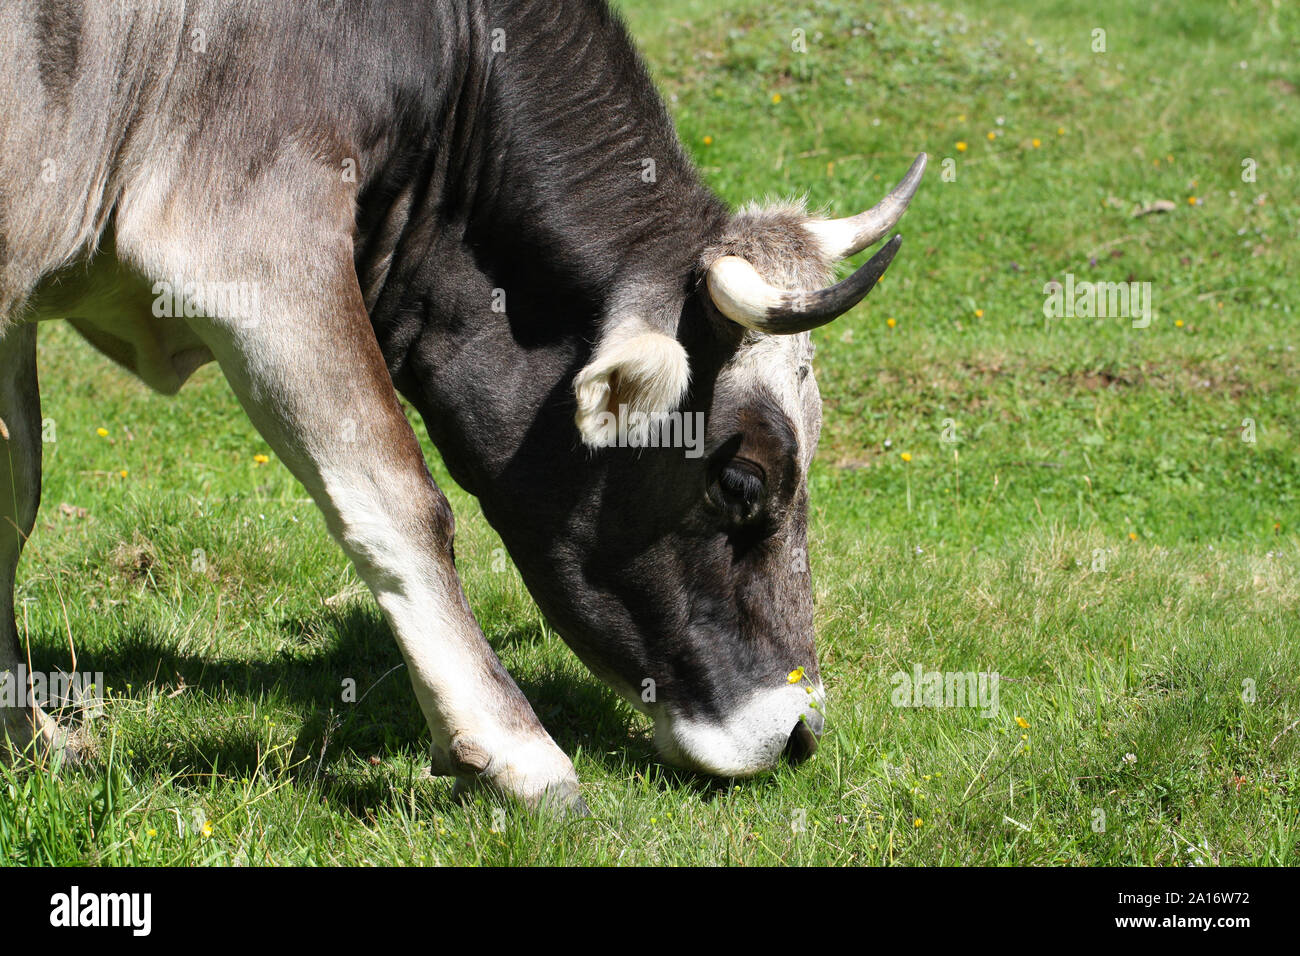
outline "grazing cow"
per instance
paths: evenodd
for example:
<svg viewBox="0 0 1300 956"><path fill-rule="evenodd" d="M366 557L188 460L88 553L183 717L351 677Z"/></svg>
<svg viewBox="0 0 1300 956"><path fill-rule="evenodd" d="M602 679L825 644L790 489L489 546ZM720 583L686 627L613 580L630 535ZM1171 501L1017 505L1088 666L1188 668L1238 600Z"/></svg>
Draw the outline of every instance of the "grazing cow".
<svg viewBox="0 0 1300 956"><path fill-rule="evenodd" d="M844 313L871 291L899 247L897 235L849 278L831 285L831 264L881 240L902 215L924 172L924 154L878 207L847 220L813 217L798 204L728 210L699 180L622 25L601 0L375 0L363 3L232 0L28 0L0 3L0 675L26 662L12 617L14 569L36 515L42 466L35 323L65 317L96 347L163 393L174 393L198 366L215 359L264 438L309 492L390 622L432 735L435 770L539 804L582 809L575 772L487 644L464 597L453 562L453 518L397 401L399 391L419 410L454 479L478 498L548 620L591 670L651 717L664 759L713 775L745 776L812 753L823 725L807 561L807 474L822 420L808 331ZM1 715L10 744L63 747L66 733L40 709L11 707Z"/></svg>

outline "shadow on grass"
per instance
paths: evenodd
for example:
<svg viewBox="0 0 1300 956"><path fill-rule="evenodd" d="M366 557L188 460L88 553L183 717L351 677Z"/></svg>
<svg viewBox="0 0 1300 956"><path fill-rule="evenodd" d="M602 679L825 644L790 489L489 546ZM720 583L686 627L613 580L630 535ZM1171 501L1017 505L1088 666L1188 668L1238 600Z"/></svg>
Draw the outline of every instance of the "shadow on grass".
<svg viewBox="0 0 1300 956"><path fill-rule="evenodd" d="M182 707L220 709L223 715L205 720L177 720L133 734L127 763L139 772L173 778L177 787L204 786L215 775L252 779L266 771L268 739L254 715L271 708L290 708L300 714L301 725L291 752L274 772L288 776L296 787L315 788L334 809L366 819L406 798L380 766L400 757L417 766L427 764L427 729L387 623L373 609L354 604L307 617L287 618L278 625L285 638L278 652L261 659L223 659L178 649L175 640L142 623L134 625L111 647L82 651L76 666L80 672L102 672L115 698L129 685L135 695L152 684L169 693L184 687ZM591 676L552 668L539 676L527 674L515 678L545 727L564 753L598 762L614 776L639 774L659 789L685 788L708 802L732 785L660 764L648 734L632 724L627 706ZM538 642L542 633L534 622L491 638L495 649ZM62 635L51 633L32 646L34 668L55 667ZM445 785L420 796L436 811L455 809L449 777ZM355 703L342 700L346 682L353 682ZM412 774L405 787L407 791L422 778Z"/></svg>

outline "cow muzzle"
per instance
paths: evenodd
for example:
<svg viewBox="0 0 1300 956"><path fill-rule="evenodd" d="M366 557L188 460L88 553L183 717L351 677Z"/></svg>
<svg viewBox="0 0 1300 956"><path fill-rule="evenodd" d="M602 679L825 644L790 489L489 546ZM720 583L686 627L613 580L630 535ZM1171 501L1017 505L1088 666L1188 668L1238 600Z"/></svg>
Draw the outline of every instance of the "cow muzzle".
<svg viewBox="0 0 1300 956"><path fill-rule="evenodd" d="M783 756L791 763L795 765L802 763L815 754L824 726L824 717L819 713L814 711L814 716L803 716L795 725L785 745Z"/></svg>
<svg viewBox="0 0 1300 956"><path fill-rule="evenodd" d="M668 710L658 715L655 724L655 742L662 756L669 762L698 772L721 777L746 777L773 769L784 758L793 764L803 763L815 753L824 727L825 694L821 685L800 684L759 691L724 714L714 717L684 716Z"/></svg>

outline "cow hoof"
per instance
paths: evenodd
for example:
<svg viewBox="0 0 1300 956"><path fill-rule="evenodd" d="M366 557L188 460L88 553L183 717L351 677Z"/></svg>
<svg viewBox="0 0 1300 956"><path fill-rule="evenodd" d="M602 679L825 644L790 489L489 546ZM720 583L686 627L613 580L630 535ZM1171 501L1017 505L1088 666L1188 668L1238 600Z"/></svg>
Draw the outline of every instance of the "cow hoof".
<svg viewBox="0 0 1300 956"><path fill-rule="evenodd" d="M577 779L545 788L539 793L528 795L510 792L480 776L457 776L452 793L453 799L463 802L468 800L473 794L483 792L504 796L517 802L539 815L557 817L561 819L580 819L592 816L590 810L580 793Z"/></svg>
<svg viewBox="0 0 1300 956"><path fill-rule="evenodd" d="M39 708L31 709L5 708L0 713L0 759L9 764L25 761L56 766L73 767L83 763L88 753L88 746L79 734L65 728Z"/></svg>
<svg viewBox="0 0 1300 956"><path fill-rule="evenodd" d="M505 796L538 813L566 818L586 817L591 814L581 795L578 780L570 761L548 740L541 754L531 747L517 760L500 760L491 755L480 743L459 735L449 746L448 756L456 782L453 789L453 798L460 800L467 799L472 793L485 791ZM529 768L528 756L532 756L551 771L543 777L538 772L541 767Z"/></svg>
<svg viewBox="0 0 1300 956"><path fill-rule="evenodd" d="M540 812L556 815L563 819L581 819L591 817L591 812L580 792L576 777L571 781L567 781L560 785L549 788L543 792L537 807Z"/></svg>

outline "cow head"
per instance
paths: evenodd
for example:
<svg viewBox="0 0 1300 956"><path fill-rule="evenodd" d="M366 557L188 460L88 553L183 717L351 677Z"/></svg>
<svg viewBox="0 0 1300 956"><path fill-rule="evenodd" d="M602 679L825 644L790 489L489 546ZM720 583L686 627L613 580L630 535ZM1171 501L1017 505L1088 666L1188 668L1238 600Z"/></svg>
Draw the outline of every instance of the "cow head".
<svg viewBox="0 0 1300 956"><path fill-rule="evenodd" d="M625 285L609 309L600 337L573 379L570 397L550 395L541 414L491 482L477 492L547 617L589 667L655 721L655 744L668 761L715 775L744 776L771 768L784 753L797 760L812 754L823 727L824 694L816 656L807 540L808 472L821 427L821 401L813 370L809 331L846 312L871 290L899 248L897 235L846 280L827 287L831 264L880 240L901 217L924 172L924 154L885 201L859 216L835 221L810 217L800 206L746 207L731 217L719 234L708 237L692 275ZM556 411L572 415L575 397L578 443L570 417L557 434ZM526 374L510 387L529 388Z"/></svg>

